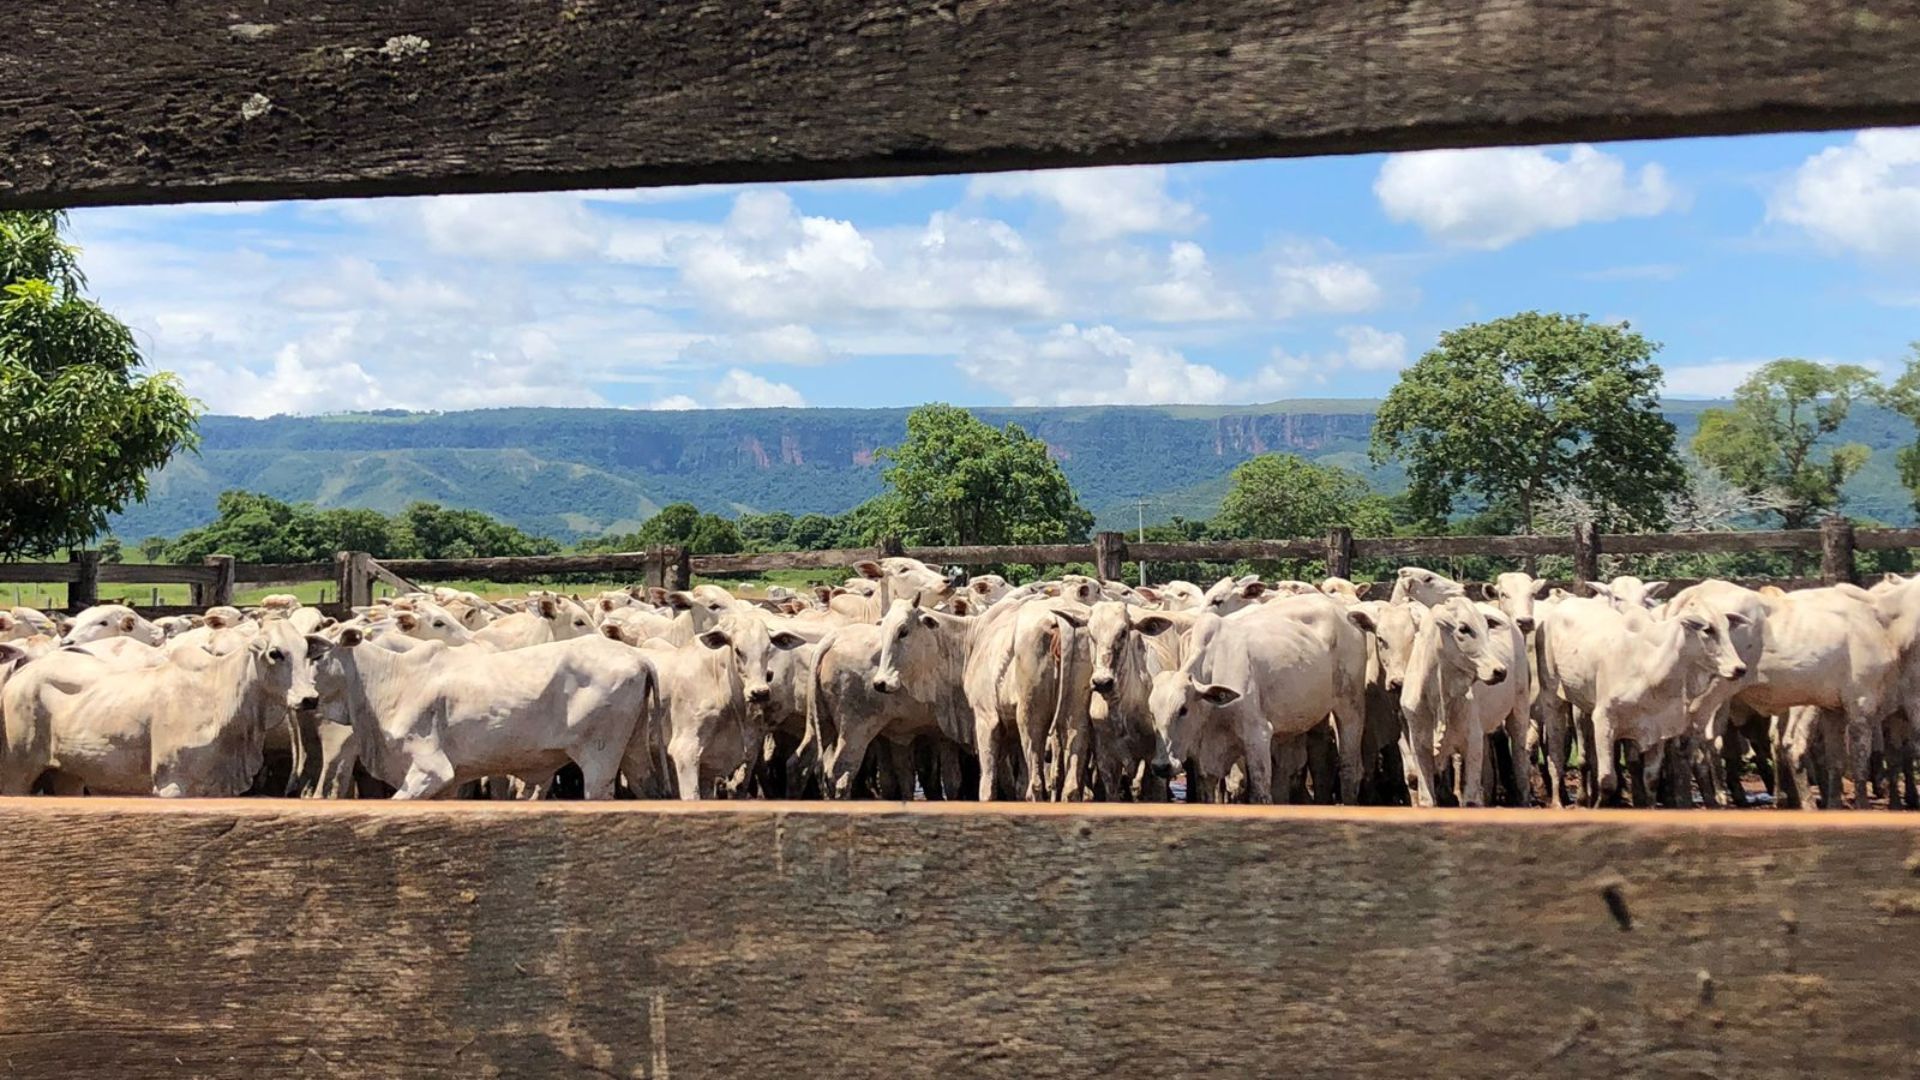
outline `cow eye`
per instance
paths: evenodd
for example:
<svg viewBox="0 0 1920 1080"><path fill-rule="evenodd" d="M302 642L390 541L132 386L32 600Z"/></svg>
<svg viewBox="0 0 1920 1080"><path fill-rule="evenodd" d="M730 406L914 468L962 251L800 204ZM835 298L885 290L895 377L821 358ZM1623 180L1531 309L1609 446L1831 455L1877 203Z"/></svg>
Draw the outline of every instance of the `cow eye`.
<svg viewBox="0 0 1920 1080"><path fill-rule="evenodd" d="M1471 628L1463 627L1459 631L1462 636L1471 638L1475 636L1474 632Z"/></svg>
<svg viewBox="0 0 1920 1080"><path fill-rule="evenodd" d="M908 628L903 625L896 635L898 639L903 639L907 636Z"/></svg>
<svg viewBox="0 0 1920 1080"><path fill-rule="evenodd" d="M1184 705L1178 709L1178 716L1186 716L1188 713L1188 707Z"/></svg>
<svg viewBox="0 0 1920 1080"><path fill-rule="evenodd" d="M1713 638L1717 636L1717 629L1711 626L1708 626L1702 630L1702 635L1708 638Z"/></svg>
<svg viewBox="0 0 1920 1080"><path fill-rule="evenodd" d="M765 672L765 678L771 682L775 677L775 673L770 669Z"/></svg>
<svg viewBox="0 0 1920 1080"><path fill-rule="evenodd" d="M436 619L433 624L436 627L440 627L442 628L446 626L445 620Z"/></svg>

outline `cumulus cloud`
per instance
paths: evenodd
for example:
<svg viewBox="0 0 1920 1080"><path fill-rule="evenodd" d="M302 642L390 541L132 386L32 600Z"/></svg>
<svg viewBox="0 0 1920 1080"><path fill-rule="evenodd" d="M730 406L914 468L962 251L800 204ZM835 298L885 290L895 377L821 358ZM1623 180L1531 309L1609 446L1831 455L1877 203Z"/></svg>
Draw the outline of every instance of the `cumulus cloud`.
<svg viewBox="0 0 1920 1080"><path fill-rule="evenodd" d="M1166 277L1162 280L1141 286L1137 290L1141 313L1154 320L1169 322L1212 321L1240 318L1248 314L1247 304L1233 291L1217 281L1202 247L1190 241L1177 241L1171 245L1166 265Z"/></svg>
<svg viewBox="0 0 1920 1080"><path fill-rule="evenodd" d="M650 409L661 411L683 411L697 409L701 407L698 401L690 396L682 394L676 394L659 399L646 406Z"/></svg>
<svg viewBox="0 0 1920 1080"><path fill-rule="evenodd" d="M777 364L812 366L830 362L836 357L818 334L805 324L787 323L734 334L701 339L687 346L683 354L689 361L712 364Z"/></svg>
<svg viewBox="0 0 1920 1080"><path fill-rule="evenodd" d="M1052 205L1063 217L1063 231L1078 239L1103 240L1137 233L1179 233L1194 229L1205 220L1194 206L1171 195L1167 189L1168 170L1158 165L988 174L969 181L969 195L979 199L1035 198Z"/></svg>
<svg viewBox="0 0 1920 1080"><path fill-rule="evenodd" d="M1130 338L1108 325L1084 327L1063 323L1035 342L1006 331L970 346L956 365L963 374L1006 395L1016 405L1211 403L1231 400L1239 392L1233 380L1212 366L1191 362L1174 350Z"/></svg>
<svg viewBox="0 0 1920 1080"><path fill-rule="evenodd" d="M1763 366L1766 361L1754 360L1718 360L1711 362L1681 366L1664 366L1664 396L1682 398L1728 398L1738 386Z"/></svg>
<svg viewBox="0 0 1920 1080"><path fill-rule="evenodd" d="M1367 371L1397 371L1407 365L1407 344L1404 336L1396 332L1386 332L1370 326L1347 326L1335 331L1345 347L1340 359L1342 366Z"/></svg>
<svg viewBox="0 0 1920 1080"><path fill-rule="evenodd" d="M1415 224L1433 238L1452 245L1490 250L1501 248L1535 233L1589 223L1660 214L1676 204L1679 195L1660 166L1649 164L1630 174L1622 158L1579 144L1560 155L1538 148L1505 148L1426 151L1391 155L1384 163L1373 188L1386 214L1395 221Z"/></svg>
<svg viewBox="0 0 1920 1080"><path fill-rule="evenodd" d="M1319 314L1353 314L1369 310L1379 305L1383 298L1383 290L1370 272L1357 264L1328 256L1309 245L1291 244L1282 250L1273 268L1274 294L1274 314L1282 318Z"/></svg>
<svg viewBox="0 0 1920 1080"><path fill-rule="evenodd" d="M1877 256L1912 256L1920 247L1920 129L1860 131L1847 145L1827 148L1805 160L1769 200L1768 218L1798 227L1828 247Z"/></svg>
<svg viewBox="0 0 1920 1080"><path fill-rule="evenodd" d="M712 392L713 406L721 408L745 408L804 407L806 403L801 393L791 385L775 382L740 369L730 369L714 386Z"/></svg>
<svg viewBox="0 0 1920 1080"><path fill-rule="evenodd" d="M800 214L786 193L754 190L738 197L719 235L690 242L679 264L683 281L710 307L747 319L779 322L981 312L1034 315L1050 313L1059 303L1019 232L1001 222L934 213L923 228L864 233L850 221Z"/></svg>

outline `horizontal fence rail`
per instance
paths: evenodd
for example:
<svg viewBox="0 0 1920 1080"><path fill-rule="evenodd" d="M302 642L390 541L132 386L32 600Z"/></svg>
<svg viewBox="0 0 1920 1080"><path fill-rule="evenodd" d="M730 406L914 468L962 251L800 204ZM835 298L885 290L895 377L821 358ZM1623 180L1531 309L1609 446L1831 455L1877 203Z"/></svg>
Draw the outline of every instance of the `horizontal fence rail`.
<svg viewBox="0 0 1920 1080"><path fill-rule="evenodd" d="M908 547L890 539L873 547L696 556L671 545L635 552L452 559L376 559L363 552L341 552L332 563L244 564L223 555L208 556L205 565L101 564L94 553L80 552L69 562L0 564L0 583L66 584L71 610L96 602L99 584L192 585L194 604L169 607L184 611L233 602L235 586L288 586L317 581L338 585L338 601L320 606L342 610L370 603L378 586L405 593L436 581L551 582L585 578L674 589L689 587L693 575L728 576L787 570L855 571L863 563L900 555L938 566L1086 566L1105 579L1119 580L1124 563L1322 561L1328 574L1348 577L1356 560L1417 561L1461 557L1521 558L1571 556L1574 576L1560 584L1572 589L1600 578L1599 559L1603 555L1798 552L1821 555L1819 577L1739 578L1740 583L1793 588L1855 580L1855 552L1920 548L1920 529L1857 530L1838 518L1817 529L1722 532L1601 534L1585 527L1569 535L1357 537L1340 527L1323 539L1181 541L1131 541L1119 532L1101 532L1088 544Z"/></svg>

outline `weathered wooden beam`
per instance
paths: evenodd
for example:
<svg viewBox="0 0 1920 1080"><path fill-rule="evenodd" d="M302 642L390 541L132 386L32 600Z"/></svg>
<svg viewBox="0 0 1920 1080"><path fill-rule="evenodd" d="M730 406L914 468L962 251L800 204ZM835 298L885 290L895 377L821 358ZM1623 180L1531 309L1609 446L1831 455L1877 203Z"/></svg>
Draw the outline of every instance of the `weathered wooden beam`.
<svg viewBox="0 0 1920 1080"><path fill-rule="evenodd" d="M1174 542L1135 542L1128 545L1129 551L1134 557L1158 562L1179 561L1215 561L1317 559L1325 556L1324 540L1253 540Z"/></svg>
<svg viewBox="0 0 1920 1080"><path fill-rule="evenodd" d="M111 0L24 0L9 7L0 68L0 207L541 189L823 178L1853 127L1920 122L1920 8L1911 0L1712 0L1674 5L1622 0L1434 0L1214 0L1117 4L1104 0L825 0L804 4L478 0L345 4L324 0L176 0L161 7Z"/></svg>
<svg viewBox="0 0 1920 1080"><path fill-rule="evenodd" d="M645 574L651 554L645 552L572 555L520 556L457 559L402 559L380 560L390 571L406 579L425 580L473 579L502 582L537 580L563 574L629 574L637 581Z"/></svg>
<svg viewBox="0 0 1920 1080"><path fill-rule="evenodd" d="M401 576L380 560L370 558L368 568L375 579L402 594L406 594L423 591L419 586Z"/></svg>
<svg viewBox="0 0 1920 1080"><path fill-rule="evenodd" d="M316 581L332 581L338 572L336 562L325 562L290 564L257 564L235 563L235 578L237 582L251 584L295 584Z"/></svg>
<svg viewBox="0 0 1920 1080"><path fill-rule="evenodd" d="M142 564L102 563L99 569L99 581L103 583L172 584L206 585L215 582L220 572L216 567L206 565Z"/></svg>
<svg viewBox="0 0 1920 1080"><path fill-rule="evenodd" d="M1516 557L1549 554L1570 554L1573 546L1569 537L1529 535L1525 536L1463 536L1355 538L1353 542L1353 558L1417 559L1421 558L1480 555Z"/></svg>
<svg viewBox="0 0 1920 1080"><path fill-rule="evenodd" d="M1671 533L1603 534L1603 547L1607 554L1631 554L1673 552L1711 553L1766 551L1819 551L1823 538L1819 529Z"/></svg>
<svg viewBox="0 0 1920 1080"><path fill-rule="evenodd" d="M466 804L432 805L17 799L3 801L0 1053L18 1077L184 1074L221 1078L303 1073L641 1076L750 1075L775 1066L840 1077L954 1076L1245 1075L1907 1075L1913 1062L1920 1001L1889 988L1920 965L1916 832L1898 816L1653 812L1516 813L1282 808Z"/></svg>

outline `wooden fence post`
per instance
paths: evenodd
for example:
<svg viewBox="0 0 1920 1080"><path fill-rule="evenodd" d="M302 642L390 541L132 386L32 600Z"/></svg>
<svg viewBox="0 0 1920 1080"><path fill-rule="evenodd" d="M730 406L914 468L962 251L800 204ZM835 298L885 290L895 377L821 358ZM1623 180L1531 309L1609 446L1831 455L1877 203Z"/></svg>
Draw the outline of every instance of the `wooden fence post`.
<svg viewBox="0 0 1920 1080"><path fill-rule="evenodd" d="M229 555L215 554L206 557L204 561L207 566L214 568L218 571L218 576L207 591L208 595L202 607L229 605L233 604L235 587L235 558Z"/></svg>
<svg viewBox="0 0 1920 1080"><path fill-rule="evenodd" d="M894 557L904 557L905 549L904 545L900 538L890 536L882 538L876 546L876 559L882 559Z"/></svg>
<svg viewBox="0 0 1920 1080"><path fill-rule="evenodd" d="M1329 530L1327 538L1326 570L1327 576L1350 579L1352 573L1353 543L1352 530L1346 526L1335 526Z"/></svg>
<svg viewBox="0 0 1920 1080"><path fill-rule="evenodd" d="M99 555L97 551L77 551L70 551L70 560L76 564L77 572L75 579L69 584L68 597L68 611L78 612L98 603Z"/></svg>
<svg viewBox="0 0 1920 1080"><path fill-rule="evenodd" d="M666 566L671 588L675 590L686 590L691 588L692 571L690 562L691 554L687 548L671 546L665 549Z"/></svg>
<svg viewBox="0 0 1920 1080"><path fill-rule="evenodd" d="M1601 552L1599 535L1596 524L1589 522L1576 526L1573 535L1573 580L1577 587L1600 579L1599 561Z"/></svg>
<svg viewBox="0 0 1920 1080"><path fill-rule="evenodd" d="M668 586L669 575L667 567L668 558L665 548L657 545L648 550L648 557L643 572L643 583L650 589L656 588L665 590Z"/></svg>
<svg viewBox="0 0 1920 1080"><path fill-rule="evenodd" d="M340 602L350 610L355 607L364 607L371 603L372 572L369 563L371 557L366 552L344 551L336 555L338 583Z"/></svg>
<svg viewBox="0 0 1920 1080"><path fill-rule="evenodd" d="M1828 585L1856 582L1855 553L1855 535L1853 523L1845 517L1835 516L1824 520L1821 525L1822 581Z"/></svg>
<svg viewBox="0 0 1920 1080"><path fill-rule="evenodd" d="M1111 531L1101 531L1094 535L1094 560L1096 575L1101 581L1120 581L1122 566L1126 556L1126 546L1124 534Z"/></svg>

